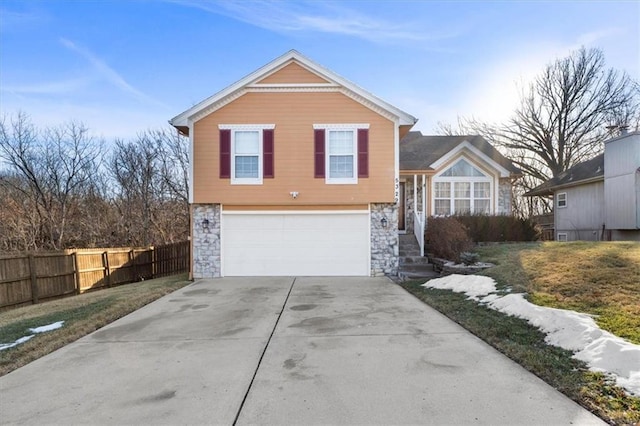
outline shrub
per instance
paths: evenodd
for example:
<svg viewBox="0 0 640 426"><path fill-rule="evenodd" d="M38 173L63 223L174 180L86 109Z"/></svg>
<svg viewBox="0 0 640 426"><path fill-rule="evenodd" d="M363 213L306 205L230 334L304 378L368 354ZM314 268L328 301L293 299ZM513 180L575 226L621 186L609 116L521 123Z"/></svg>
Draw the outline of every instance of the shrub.
<svg viewBox="0 0 640 426"><path fill-rule="evenodd" d="M524 219L512 216L502 215L491 216L487 215L476 214L474 215L459 215L454 217L465 226L471 239L475 242L512 242L535 241L540 239L540 229L529 219Z"/></svg>
<svg viewBox="0 0 640 426"><path fill-rule="evenodd" d="M461 252L460 257L461 261L466 265L472 265L478 262L479 258L479 254L474 252Z"/></svg>
<svg viewBox="0 0 640 426"><path fill-rule="evenodd" d="M465 228L459 221L452 217L429 217L428 224L425 234L425 239L429 246L429 252L436 257L454 261L459 263L461 253L469 251L473 245L472 241L469 237Z"/></svg>

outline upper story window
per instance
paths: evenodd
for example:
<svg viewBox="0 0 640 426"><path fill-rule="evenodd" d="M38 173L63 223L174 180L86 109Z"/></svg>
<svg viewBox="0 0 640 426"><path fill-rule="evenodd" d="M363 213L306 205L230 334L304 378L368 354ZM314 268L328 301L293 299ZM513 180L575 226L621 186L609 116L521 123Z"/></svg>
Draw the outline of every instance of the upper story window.
<svg viewBox="0 0 640 426"><path fill-rule="evenodd" d="M492 209L492 179L463 158L434 178L433 199L433 215L466 214L473 213L490 214Z"/></svg>
<svg viewBox="0 0 640 426"><path fill-rule="evenodd" d="M270 178L274 177L273 162L274 140L274 125L219 125L220 133L220 178L230 178L232 184L262 184L264 178Z"/></svg>
<svg viewBox="0 0 640 426"><path fill-rule="evenodd" d="M359 178L368 178L368 124L315 124L314 128L315 136L315 178L325 178L326 184L357 184Z"/></svg>
<svg viewBox="0 0 640 426"><path fill-rule="evenodd" d="M557 193L557 207L559 208L563 208L567 207L567 192Z"/></svg>
<svg viewBox="0 0 640 426"><path fill-rule="evenodd" d="M235 180L261 180L262 176L260 164L261 154L261 132L257 131L233 131L232 134L233 159L231 163L232 167L232 182Z"/></svg>

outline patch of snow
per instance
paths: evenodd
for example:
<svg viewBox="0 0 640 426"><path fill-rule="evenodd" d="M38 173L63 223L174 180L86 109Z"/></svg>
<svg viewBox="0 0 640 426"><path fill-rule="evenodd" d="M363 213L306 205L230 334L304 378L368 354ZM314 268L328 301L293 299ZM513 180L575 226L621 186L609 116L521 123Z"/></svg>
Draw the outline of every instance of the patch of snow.
<svg viewBox="0 0 640 426"><path fill-rule="evenodd" d="M0 343L0 351L8 349L14 347L27 341L34 337L36 333L37 334L46 332L61 328L65 321L59 321L54 323L34 328L30 328L29 331L34 334L22 337L11 343L5 343L7 344Z"/></svg>
<svg viewBox="0 0 640 426"><path fill-rule="evenodd" d="M452 290L452 291L460 293L464 293L471 299L479 301L481 296L486 296L497 291L496 290L495 281L489 277L476 275L465 275L453 274L444 277L433 279L422 285L429 288Z"/></svg>
<svg viewBox="0 0 640 426"><path fill-rule="evenodd" d="M546 335L545 341L549 344L557 346L574 352L574 358L584 361L592 371L607 373L615 377L617 385L625 389L633 395L640 396L640 346L632 343L599 328L591 315L568 310L544 307L532 304L524 298L524 294L510 294L503 296L496 294L495 282L491 278L478 276L451 275L424 283L424 287L446 289L467 294L469 298L484 304L493 309L515 317L522 318L543 331Z"/></svg>
<svg viewBox="0 0 640 426"><path fill-rule="evenodd" d="M0 344L0 351L14 347L29 340L34 337L36 336L34 335L28 335L30 336L26 336L22 337L11 343L4 344Z"/></svg>
<svg viewBox="0 0 640 426"><path fill-rule="evenodd" d="M50 331L61 328L63 326L64 322L65 321L59 321L54 323L34 328L30 328L31 333L41 333Z"/></svg>

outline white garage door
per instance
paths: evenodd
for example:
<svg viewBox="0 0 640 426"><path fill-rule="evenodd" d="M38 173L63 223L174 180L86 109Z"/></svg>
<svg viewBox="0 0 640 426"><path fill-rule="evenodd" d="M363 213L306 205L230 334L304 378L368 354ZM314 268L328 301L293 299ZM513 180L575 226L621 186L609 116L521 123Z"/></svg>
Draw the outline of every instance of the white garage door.
<svg viewBox="0 0 640 426"><path fill-rule="evenodd" d="M222 245L222 275L227 276L297 276L347 275L368 276L370 252L368 211L354 213L349 212L293 213L282 214L231 212L223 213L221 241Z"/></svg>

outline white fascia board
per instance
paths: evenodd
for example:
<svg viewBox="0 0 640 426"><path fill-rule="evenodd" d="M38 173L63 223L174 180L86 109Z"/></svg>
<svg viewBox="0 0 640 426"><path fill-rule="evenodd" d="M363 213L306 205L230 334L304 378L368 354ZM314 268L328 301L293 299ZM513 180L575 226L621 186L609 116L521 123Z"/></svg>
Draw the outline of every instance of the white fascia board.
<svg viewBox="0 0 640 426"><path fill-rule="evenodd" d="M187 120L215 103L239 90L249 86L282 68L292 61L295 61L310 71L331 82L330 84L318 86L329 87L342 86L381 108L398 117L400 125L412 125L418 122L416 118L371 94L353 83L307 58L295 50L291 50L243 78L173 118L169 121L172 126L187 126ZM306 87L310 84L301 84ZM294 87L289 85L285 86Z"/></svg>
<svg viewBox="0 0 640 426"><path fill-rule="evenodd" d="M510 176L510 172L501 165L492 159L480 150L467 141L465 140L446 154L430 165L430 168L437 169L460 153L463 149L467 149L479 157L500 173L500 177L504 178Z"/></svg>
<svg viewBox="0 0 640 426"><path fill-rule="evenodd" d="M189 203L193 204L194 200L194 139L193 122L189 120L188 122L189 134L189 153L188 178L189 186L188 197Z"/></svg>

